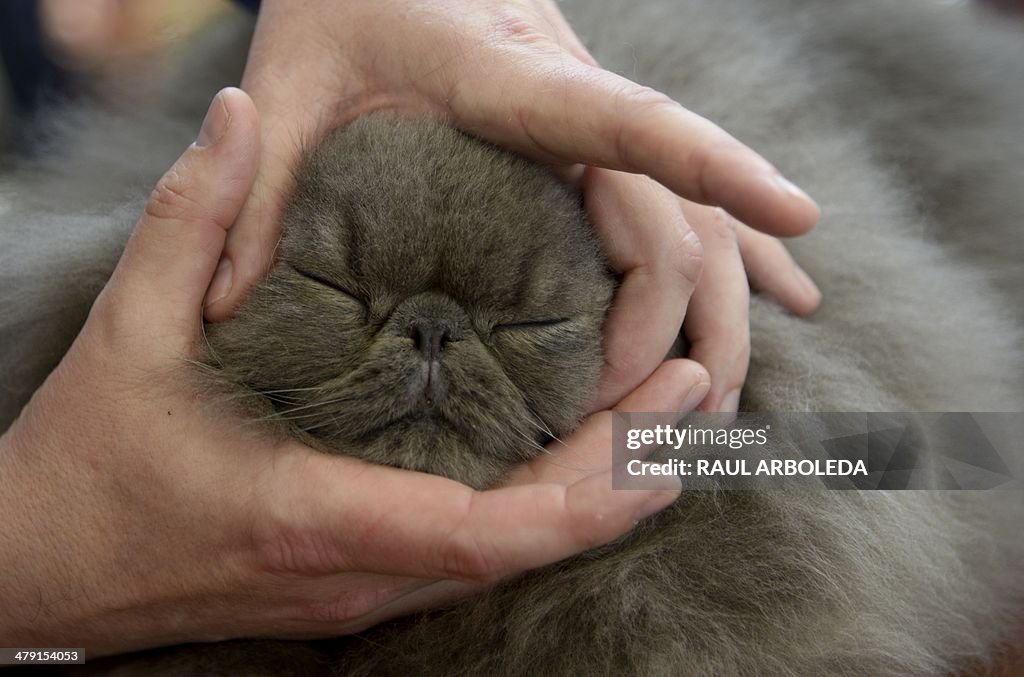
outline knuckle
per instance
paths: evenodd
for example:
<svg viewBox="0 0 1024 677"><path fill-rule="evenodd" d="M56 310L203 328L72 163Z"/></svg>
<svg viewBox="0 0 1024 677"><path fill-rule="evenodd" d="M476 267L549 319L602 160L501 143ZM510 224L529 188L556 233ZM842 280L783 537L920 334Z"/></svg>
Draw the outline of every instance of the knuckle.
<svg viewBox="0 0 1024 677"><path fill-rule="evenodd" d="M709 186L708 169L712 161L714 154L712 150L708 145L701 143L689 149L684 161L683 175L687 178L687 183L692 191L692 200L703 203L713 202L711 196L713 192Z"/></svg>
<svg viewBox="0 0 1024 677"><path fill-rule="evenodd" d="M520 104L513 107L513 118L520 129L531 143L540 149L546 151L542 142L533 132L533 120L535 116L532 108L528 105L524 105Z"/></svg>
<svg viewBox="0 0 1024 677"><path fill-rule="evenodd" d="M734 219L722 209L717 207L708 209L706 219L707 226L712 235L725 243L732 245L737 241Z"/></svg>
<svg viewBox="0 0 1024 677"><path fill-rule="evenodd" d="M580 551L588 551L598 547L606 543L605 531L607 530L607 526L606 521L609 516L601 512L594 512L587 515L586 519L580 520L576 536L576 545Z"/></svg>
<svg viewBox="0 0 1024 677"><path fill-rule="evenodd" d="M619 385L624 384L631 384L642 376L642 360L636 353L621 350L613 354L606 354L604 361L603 375L608 382Z"/></svg>
<svg viewBox="0 0 1024 677"><path fill-rule="evenodd" d="M614 516L600 507L589 507L582 509L576 507L571 495L566 495L564 504L572 526L572 541L575 548L581 552L590 550L606 543L610 534L610 526L614 528Z"/></svg>
<svg viewBox="0 0 1024 677"><path fill-rule="evenodd" d="M91 308L88 317L87 326L101 353L111 356L117 356L122 366L139 355L140 338L144 342L148 341L145 322L139 319L145 316L136 303L128 300L122 295L117 295L108 287L103 290Z"/></svg>
<svg viewBox="0 0 1024 677"><path fill-rule="evenodd" d="M508 8L499 7L491 22L491 30L497 44L517 43L529 45L534 44L547 44L551 39L532 22L517 12Z"/></svg>
<svg viewBox="0 0 1024 677"><path fill-rule="evenodd" d="M342 569L343 563L338 561L337 552L322 538L308 531L280 524L262 534L254 536L257 568L270 574L289 574L312 575L333 573Z"/></svg>
<svg viewBox="0 0 1024 677"><path fill-rule="evenodd" d="M545 156L556 162L559 157L559 153L546 139L544 123L545 117L544 111L537 107L537 101L524 100L512 102L510 120L514 121L522 135L526 138L540 156Z"/></svg>
<svg viewBox="0 0 1024 677"><path fill-rule="evenodd" d="M694 383L702 383L711 384L711 375L707 368L698 363L694 363L696 366L692 368L690 375Z"/></svg>
<svg viewBox="0 0 1024 677"><path fill-rule="evenodd" d="M703 270L705 258L704 246L698 234L692 230L683 231L677 230L670 247L666 250L670 252L669 261L669 268L676 277L680 284L686 287L696 287L700 279Z"/></svg>
<svg viewBox="0 0 1024 677"><path fill-rule="evenodd" d="M315 600L307 605L303 614L305 620L329 626L343 624L362 617L377 608L388 600L388 596L381 590L374 588L362 589L357 589L330 596L326 599Z"/></svg>
<svg viewBox="0 0 1024 677"><path fill-rule="evenodd" d="M718 250L731 250L738 246L737 221L724 210L718 207L702 207L690 211L691 224L695 230L699 232L700 236L711 249Z"/></svg>
<svg viewBox="0 0 1024 677"><path fill-rule="evenodd" d="M661 111L670 108L676 110L680 105L667 95L648 86L634 85L626 95L629 108L635 113L641 114Z"/></svg>
<svg viewBox="0 0 1024 677"><path fill-rule="evenodd" d="M484 583L491 583L501 578L504 571L499 558L492 554L488 554L487 550L479 539L470 537L446 541L442 549L441 561L443 574L448 578L461 581Z"/></svg>
<svg viewBox="0 0 1024 677"><path fill-rule="evenodd" d="M202 213L201 206L198 201L191 197L192 189L191 181L175 166L160 179L151 193L145 209L146 216L161 220L184 220L192 216L197 216Z"/></svg>
<svg viewBox="0 0 1024 677"><path fill-rule="evenodd" d="M302 615L307 619L314 622L330 625L340 623L356 618L359 614L354 611L348 598L339 598L312 602Z"/></svg>
<svg viewBox="0 0 1024 677"><path fill-rule="evenodd" d="M118 303L116 299L111 298L111 293L109 288L100 293L89 312L88 319L88 326L94 329L102 345L109 349L121 343L120 338L124 336L125 330L132 326L129 315L125 310L122 303Z"/></svg>
<svg viewBox="0 0 1024 677"><path fill-rule="evenodd" d="M660 114L664 111L676 111L680 105L666 95L650 87L634 85L631 84L621 96L622 100L621 110L625 113L619 116L614 135L614 149L621 162L630 170L637 170L641 164L648 165L648 158L636 158L637 140L648 136L652 125L649 118Z"/></svg>

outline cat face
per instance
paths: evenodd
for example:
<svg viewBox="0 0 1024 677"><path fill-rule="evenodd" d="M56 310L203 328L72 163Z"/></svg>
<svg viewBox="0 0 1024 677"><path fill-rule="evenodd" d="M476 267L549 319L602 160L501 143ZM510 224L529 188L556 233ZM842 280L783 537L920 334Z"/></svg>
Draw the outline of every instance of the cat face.
<svg viewBox="0 0 1024 677"><path fill-rule="evenodd" d="M593 395L602 362L600 330L614 286L575 196L542 169L436 122L412 122L377 116L363 119L329 138L310 155L284 218L285 232L274 271L252 294L233 321L208 326L208 363L230 382L260 394L289 432L326 450L390 465L444 475L477 487L493 484L511 465L538 454L546 438L563 435L579 421Z"/></svg>

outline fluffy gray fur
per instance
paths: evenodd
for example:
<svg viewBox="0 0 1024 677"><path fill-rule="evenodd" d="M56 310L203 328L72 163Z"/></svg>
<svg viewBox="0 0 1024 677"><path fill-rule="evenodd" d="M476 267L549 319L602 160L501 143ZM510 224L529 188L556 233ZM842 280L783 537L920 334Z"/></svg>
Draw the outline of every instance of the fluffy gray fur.
<svg viewBox="0 0 1024 677"><path fill-rule="evenodd" d="M742 406L749 410L880 411L1022 410L1020 302L1024 102L1020 30L964 8L923 0L835 3L824 0L647 0L641 3L579 0L564 7L602 64L660 89L737 133L809 189L826 214L816 233L793 244L792 252L820 283L826 303L810 321L793 318L762 298L752 300L753 359ZM616 543L522 576L462 605L387 625L355 637L308 645L246 644L158 652L124 668L226 674L255 671L254 656L268 674L333 670L343 674L935 675L990 662L1021 616L1024 549L1019 531L1024 502L1019 492L691 492ZM363 299L370 320L415 299L423 286L402 289L386 270L406 249L384 235L410 227L399 215L459 236L411 262L437 273L442 256L485 287L493 282L525 289L559 278L545 263L576 264L589 245L543 254L534 265L528 246L504 226L521 213L516 191L537 190L560 216L535 221L530 237L547 237L559 218L585 242L577 212L534 170L450 131L417 128L387 136L380 124L365 124L334 139L315 156L289 212L282 265L237 322L215 330L212 361L236 384L267 391L277 383L324 383L341 370L363 370L372 360L344 354L301 362L274 363L259 345L233 343L232 338L269 330L263 341L322 348L344 331L359 334L359 309L343 294L295 277L286 266L316 264L315 274ZM4 179L0 264L0 371L8 380L3 415L10 417L60 354L140 205L132 186L151 183L188 137L182 133L202 117L200 104L179 122L158 113L154 109L108 127L94 125L69 139L61 159ZM486 227L508 252L483 271L463 256L482 246L428 176L474 182L466 167L477 167L494 212ZM499 360L482 373L505 384L496 400L483 405L488 422L534 396L550 372ZM473 344L485 345L496 299L471 309L455 286L442 287L460 308L435 299L411 312L458 319ZM406 134L423 136L460 160L436 165L436 152L392 159ZM275 315L287 308L311 333L290 338ZM276 382L233 357L255 355L281 371ZM575 298L566 314L591 316L604 301ZM563 311L544 317L516 300L508 318L557 319ZM383 243L362 270L350 252ZM414 361L408 338L385 349ZM487 483L495 465L470 470L470 480ZM584 266L603 297L608 282L593 270ZM515 181L490 183L501 166ZM490 457L497 463L512 460L511 447ZM392 417L396 402L377 398ZM320 323L324 311L344 320ZM344 428L329 430L348 444ZM368 338L354 340L368 354Z"/></svg>
<svg viewBox="0 0 1024 677"><path fill-rule="evenodd" d="M535 456L545 441L568 433L586 412L602 369L601 328L614 286L578 201L542 168L439 124L370 116L331 136L314 151L297 177L298 187L284 216L284 234L274 271L250 296L233 321L207 327L207 361L216 378L243 388L240 401L258 403L285 431L319 447L389 465L444 475L480 489L495 484L514 464Z"/></svg>

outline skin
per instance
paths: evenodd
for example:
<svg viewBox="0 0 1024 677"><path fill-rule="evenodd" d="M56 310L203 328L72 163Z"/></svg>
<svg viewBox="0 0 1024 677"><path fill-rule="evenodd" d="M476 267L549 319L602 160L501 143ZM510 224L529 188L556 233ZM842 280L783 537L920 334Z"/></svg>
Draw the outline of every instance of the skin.
<svg viewBox="0 0 1024 677"><path fill-rule="evenodd" d="M611 444L611 411L596 413L549 455L515 471L503 487L481 493L446 479L321 454L295 442L268 442L252 429L214 413L200 395L185 358L195 358L202 328L202 301L235 218L251 188L259 160L259 125L253 102L240 90L228 89L216 97L199 138L159 182L117 268L68 354L0 441L0 512L6 519L0 542L0 643L9 646L79 646L94 656L175 643L247 636L306 637L344 634L472 590L508 575L557 560L611 540L675 499L680 488L675 477L657 492L613 491L606 466ZM664 363L616 408L625 411L690 411L707 395L709 374L694 361L676 360Z"/></svg>
<svg viewBox="0 0 1024 677"><path fill-rule="evenodd" d="M410 114L445 116L468 132L581 178L588 209L624 282L606 330L607 362L596 407L606 409L637 387L657 368L682 325L694 346L693 356L708 368L713 383L702 409L735 411L750 352L746 312L750 281L797 314L812 312L821 298L815 286L795 265L778 242L742 224L773 235L791 236L807 232L819 218L818 207L762 158L716 126L663 95L600 68L550 0L452 0L428 2L405 0L312 0L299 6L282 0L264 0L241 87L251 95L262 115L264 154L254 188L228 238L219 271L207 295L205 314L209 321L225 320L271 265L280 230L277 218L304 140L313 139L371 110L390 109ZM721 206L730 215L701 205Z"/></svg>

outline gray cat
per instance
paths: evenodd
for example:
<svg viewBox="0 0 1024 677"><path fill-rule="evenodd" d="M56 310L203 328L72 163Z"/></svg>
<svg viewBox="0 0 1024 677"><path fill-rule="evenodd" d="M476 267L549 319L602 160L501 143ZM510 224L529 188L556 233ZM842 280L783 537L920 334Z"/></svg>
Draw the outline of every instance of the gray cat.
<svg viewBox="0 0 1024 677"><path fill-rule="evenodd" d="M308 159L286 213L277 266L230 322L207 326L207 362L216 377L248 390L239 395L249 414L277 422L282 430L320 448L377 462L446 476L478 488L493 486L512 466L534 456L549 437L567 434L578 423L595 391L602 364L601 328L614 286L577 199L541 168L437 123L403 121L371 115L324 141ZM315 323L325 323L331 331L314 331Z"/></svg>
<svg viewBox="0 0 1024 677"><path fill-rule="evenodd" d="M564 8L602 64L656 87L732 130L805 186L824 207L822 226L791 249L825 292L824 306L810 321L791 317L765 298L752 299L753 360L741 407L750 411L1020 411L1024 402L1020 300L1024 174L1024 51L1019 27L934 1L718 0L579 1ZM287 213L280 262L235 320L209 329L206 375L254 414L321 447L489 486L512 464L537 452L533 443L571 428L581 414L600 365L599 326L613 286L575 198L540 169L441 125L370 118L334 135L311 154ZM352 638L305 644L243 642L149 653L119 667L127 671L210 674L331 672L350 674L934 675L990 663L1018 626L1024 604L1024 499L1019 492L707 492L690 492L616 543L519 577L463 604L385 625ZM191 84L168 115L163 95L142 113L69 112L61 152L0 180L7 211L0 215L0 372L6 380L0 411L2 428L62 353L113 262L146 190L187 141L214 88ZM212 37L214 51L238 53L228 34Z"/></svg>

